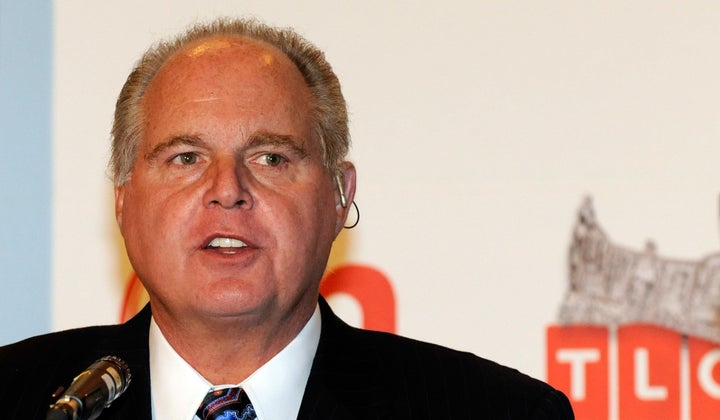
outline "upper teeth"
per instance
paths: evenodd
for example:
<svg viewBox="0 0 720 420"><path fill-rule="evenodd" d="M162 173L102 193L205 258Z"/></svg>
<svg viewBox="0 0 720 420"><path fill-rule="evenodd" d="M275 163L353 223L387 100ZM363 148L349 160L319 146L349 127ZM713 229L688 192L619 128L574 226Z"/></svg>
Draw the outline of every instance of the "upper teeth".
<svg viewBox="0 0 720 420"><path fill-rule="evenodd" d="M246 245L245 243L237 239L229 238L214 238L208 245L209 247L230 248L236 248L245 247Z"/></svg>

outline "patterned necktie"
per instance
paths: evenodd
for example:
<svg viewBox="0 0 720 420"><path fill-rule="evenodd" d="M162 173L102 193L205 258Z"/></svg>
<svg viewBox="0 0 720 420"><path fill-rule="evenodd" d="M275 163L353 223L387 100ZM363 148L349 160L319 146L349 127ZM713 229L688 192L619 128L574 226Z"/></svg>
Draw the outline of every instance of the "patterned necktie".
<svg viewBox="0 0 720 420"><path fill-rule="evenodd" d="M246 393L239 387L226 388L208 392L205 398L196 413L196 418L203 420L256 420L257 418L253 407Z"/></svg>

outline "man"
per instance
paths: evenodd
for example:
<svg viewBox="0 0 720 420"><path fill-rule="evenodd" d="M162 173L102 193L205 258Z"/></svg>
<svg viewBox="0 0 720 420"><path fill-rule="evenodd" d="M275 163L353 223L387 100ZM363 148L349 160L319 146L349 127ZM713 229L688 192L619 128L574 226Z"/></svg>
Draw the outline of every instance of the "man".
<svg viewBox="0 0 720 420"><path fill-rule="evenodd" d="M208 408L197 409L207 395L213 398L239 385L238 394L252 402L242 409L261 420L306 419L506 419L573 418L566 396L541 382L476 356L383 333L362 331L347 326L334 315L317 291L334 240L343 227L355 189L355 167L345 159L349 141L345 103L337 79L321 52L291 31L274 29L255 22L221 20L195 27L176 39L153 48L143 56L123 87L116 106L111 167L114 175L117 219L132 265L150 295L150 305L125 325L87 328L37 337L0 349L0 400L8 418L43 418L55 390L100 357L111 355L126 361L133 375L129 389L101 413L102 419L188 419L204 417Z"/></svg>

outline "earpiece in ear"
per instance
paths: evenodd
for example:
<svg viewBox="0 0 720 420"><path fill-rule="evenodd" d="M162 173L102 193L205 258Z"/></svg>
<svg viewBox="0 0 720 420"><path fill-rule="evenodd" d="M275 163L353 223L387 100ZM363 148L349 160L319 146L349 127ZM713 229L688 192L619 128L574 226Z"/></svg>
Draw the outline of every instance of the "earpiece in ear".
<svg viewBox="0 0 720 420"><path fill-rule="evenodd" d="M347 201L344 190L341 177L338 173L338 175L335 175L337 185L340 196L341 204L342 207L345 208L347 207Z"/></svg>

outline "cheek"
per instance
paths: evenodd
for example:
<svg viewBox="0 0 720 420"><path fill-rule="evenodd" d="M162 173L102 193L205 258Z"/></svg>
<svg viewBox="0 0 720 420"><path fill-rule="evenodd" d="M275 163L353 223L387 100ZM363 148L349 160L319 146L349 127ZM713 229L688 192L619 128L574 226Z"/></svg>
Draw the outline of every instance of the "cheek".
<svg viewBox="0 0 720 420"><path fill-rule="evenodd" d="M124 199L123 226L122 231L127 240L135 241L134 246L143 246L160 238L165 237L173 233L172 224L179 222L181 213L165 193L160 189L151 190L145 189L137 189L127 192Z"/></svg>
<svg viewBox="0 0 720 420"><path fill-rule="evenodd" d="M306 242L310 248L315 251L319 248L323 249L329 247L333 241L336 221L334 203L333 197L326 194L316 193L311 200L307 200L304 204L298 211L297 220L304 220L302 230L297 233L300 239Z"/></svg>
<svg viewBox="0 0 720 420"><path fill-rule="evenodd" d="M314 188L304 188L306 189L279 192L274 191L256 200L256 211L266 229L273 231L281 248L287 249L289 253L304 254L315 251L321 238L326 236L325 232L331 216L332 207L328 206L327 199Z"/></svg>

